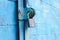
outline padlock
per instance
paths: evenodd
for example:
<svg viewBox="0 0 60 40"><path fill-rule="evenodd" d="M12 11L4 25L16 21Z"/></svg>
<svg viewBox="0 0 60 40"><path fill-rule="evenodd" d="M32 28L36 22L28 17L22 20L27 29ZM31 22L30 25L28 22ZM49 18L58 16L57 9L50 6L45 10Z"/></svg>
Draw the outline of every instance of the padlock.
<svg viewBox="0 0 60 40"><path fill-rule="evenodd" d="M35 15L35 13L33 9L31 8L32 9L28 11L28 23L29 27L34 27L35 25L34 19L33 18Z"/></svg>

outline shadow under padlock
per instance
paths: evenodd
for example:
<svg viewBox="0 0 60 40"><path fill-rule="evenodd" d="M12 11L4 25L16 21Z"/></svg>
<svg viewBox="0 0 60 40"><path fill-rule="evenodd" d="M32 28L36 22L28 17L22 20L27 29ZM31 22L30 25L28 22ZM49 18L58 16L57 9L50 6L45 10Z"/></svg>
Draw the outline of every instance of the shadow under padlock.
<svg viewBox="0 0 60 40"><path fill-rule="evenodd" d="M24 25L25 29L25 35L25 40L29 40L30 39L26 39L27 38L29 38L30 33L29 31L29 36L27 33L28 29L29 29L35 26L35 22L33 18L34 18L35 14L35 10L32 8L25 8L25 13L27 18L25 22L25 27ZM27 35L28 37L26 37Z"/></svg>
<svg viewBox="0 0 60 40"><path fill-rule="evenodd" d="M25 17L24 24L24 30L23 28L24 32L23 31L24 35L24 40L26 40L26 33L29 27L30 28L35 26L33 17L35 16L35 12L33 8L24 8Z"/></svg>

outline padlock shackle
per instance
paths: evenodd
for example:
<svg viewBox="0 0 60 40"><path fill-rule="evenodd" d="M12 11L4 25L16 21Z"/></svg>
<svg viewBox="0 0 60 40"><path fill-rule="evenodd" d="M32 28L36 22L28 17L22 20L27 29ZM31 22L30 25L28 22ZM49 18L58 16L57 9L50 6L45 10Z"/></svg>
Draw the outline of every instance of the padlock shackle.
<svg viewBox="0 0 60 40"><path fill-rule="evenodd" d="M35 11L32 7L27 13L29 14L27 14L29 19L32 19L35 15Z"/></svg>

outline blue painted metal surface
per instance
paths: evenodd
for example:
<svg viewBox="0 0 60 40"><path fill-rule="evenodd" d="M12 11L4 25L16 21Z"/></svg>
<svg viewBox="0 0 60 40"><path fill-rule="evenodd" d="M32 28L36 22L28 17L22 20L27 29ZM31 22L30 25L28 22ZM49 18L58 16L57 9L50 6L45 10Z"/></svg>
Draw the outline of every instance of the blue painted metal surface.
<svg viewBox="0 0 60 40"><path fill-rule="evenodd" d="M26 2L22 0L18 0L18 8L21 12L21 14L19 16L19 35L20 33L19 37L20 35L20 40L24 40L24 33L26 35L25 38L25 40L60 40L60 28L59 30L60 26L60 10L59 12L60 8L60 4L59 6L60 2L59 0L36 0L38 1L34 0L28 0L28 3L27 4L30 4L28 5L25 4L27 3ZM16 5L15 1L17 0L8 0L10 1L6 0L0 0L0 40L17 40L16 31L17 33L16 24L17 24L16 19L16 13L17 15L16 10ZM24 20L27 19L27 11L31 9L29 8L33 8L34 9L36 14L34 18L33 18L35 22L35 27L31 28L27 28L25 31L27 32L24 32L24 28L28 26L25 26L24 24ZM23 17L20 17L21 16Z"/></svg>
<svg viewBox="0 0 60 40"><path fill-rule="evenodd" d="M16 10L16 2L14 2L14 0L9 1L11 0L0 0L0 40L17 40L17 35L16 37L17 28L16 30L17 25L17 21L16 20L17 16L15 15L17 15Z"/></svg>
<svg viewBox="0 0 60 40"><path fill-rule="evenodd" d="M33 8L35 9L36 14L34 18L35 23L35 27L31 28L28 28L27 32L26 33L26 40L60 40L60 4L59 6L60 2L59 0L28 0L29 5Z"/></svg>
<svg viewBox="0 0 60 40"><path fill-rule="evenodd" d="M24 40L24 21L20 21L24 19L24 11L23 4L23 0L18 0L18 8L20 12L19 15L20 13L19 18L19 33L20 35L19 36L20 40Z"/></svg>

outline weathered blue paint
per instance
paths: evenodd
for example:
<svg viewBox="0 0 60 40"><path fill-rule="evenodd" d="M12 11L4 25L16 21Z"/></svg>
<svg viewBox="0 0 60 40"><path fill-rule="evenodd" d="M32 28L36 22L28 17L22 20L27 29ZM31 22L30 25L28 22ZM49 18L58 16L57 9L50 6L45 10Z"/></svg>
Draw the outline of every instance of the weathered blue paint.
<svg viewBox="0 0 60 40"><path fill-rule="evenodd" d="M19 15L19 38L21 38L19 40L24 40L24 21L20 21L24 19L24 8L23 8L23 0L18 0L18 9L21 12L21 15ZM22 16L21 16L22 15Z"/></svg>
<svg viewBox="0 0 60 40"><path fill-rule="evenodd" d="M60 26L60 4L59 6L60 2L59 0L36 0L38 1L34 0L28 0L28 2L30 6L30 7L34 9L36 14L33 19L34 19L35 23L35 27L31 28L27 28L26 32L26 36L25 40L60 40L60 28L59 30ZM17 40L16 31L17 31L16 28L16 23L17 25L16 18L16 13L17 15L16 10L16 5L15 1L17 1L17 0L0 0L0 40ZM28 23L25 27L24 23L24 20L28 19L27 18L27 11L30 10L29 6L27 6L25 1L27 0L23 1L24 0L18 0L18 4L18 8L21 12L22 17L21 20L19 16L19 32L20 40L24 40L24 28L27 27Z"/></svg>
<svg viewBox="0 0 60 40"><path fill-rule="evenodd" d="M35 22L35 27L33 28L28 28L26 35L26 40L60 40L60 10L59 12L60 8L60 1L58 0L28 0L29 5L31 5L31 7L35 9L35 12L36 14L34 18ZM30 33L30 34L29 35L29 33ZM27 36L27 34L28 34L28 35Z"/></svg>
<svg viewBox="0 0 60 40"><path fill-rule="evenodd" d="M16 7L16 2L7 0L0 0L0 40L17 40L17 34L16 36L17 32L16 34L17 30L16 27L17 29L17 19L16 21L17 17L16 14L17 16Z"/></svg>

